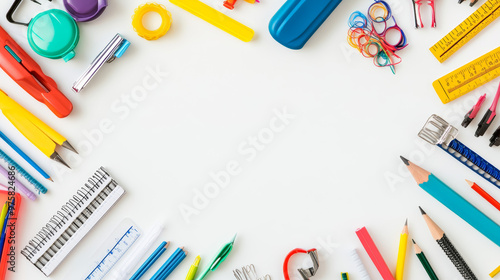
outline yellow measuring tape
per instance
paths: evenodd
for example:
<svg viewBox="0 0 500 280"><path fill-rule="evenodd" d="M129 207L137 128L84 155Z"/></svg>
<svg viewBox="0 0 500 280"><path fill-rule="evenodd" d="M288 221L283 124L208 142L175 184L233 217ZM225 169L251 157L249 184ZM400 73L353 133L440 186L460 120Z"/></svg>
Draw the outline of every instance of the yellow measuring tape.
<svg viewBox="0 0 500 280"><path fill-rule="evenodd" d="M443 62L475 36L477 34L493 21L500 16L500 0L489 0L475 11L474 13L465 20L438 42L429 49L439 62Z"/></svg>
<svg viewBox="0 0 500 280"><path fill-rule="evenodd" d="M462 96L467 93L500 76L500 46L486 54L463 66L448 74L433 82L433 87L443 103L447 103Z"/></svg>

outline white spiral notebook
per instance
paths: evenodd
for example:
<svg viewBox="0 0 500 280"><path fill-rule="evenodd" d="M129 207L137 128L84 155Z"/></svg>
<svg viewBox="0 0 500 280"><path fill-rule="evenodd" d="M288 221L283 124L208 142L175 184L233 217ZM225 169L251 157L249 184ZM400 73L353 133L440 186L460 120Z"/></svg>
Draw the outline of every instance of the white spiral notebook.
<svg viewBox="0 0 500 280"><path fill-rule="evenodd" d="M73 195L37 234L29 242L20 252L48 277L78 243L122 196L125 192L123 188L111 177L102 166L88 179L88 182Z"/></svg>

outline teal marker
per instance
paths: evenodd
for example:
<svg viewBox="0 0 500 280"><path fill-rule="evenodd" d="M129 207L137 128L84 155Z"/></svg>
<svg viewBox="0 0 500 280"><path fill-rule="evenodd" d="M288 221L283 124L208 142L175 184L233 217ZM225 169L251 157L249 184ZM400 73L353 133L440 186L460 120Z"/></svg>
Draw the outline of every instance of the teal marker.
<svg viewBox="0 0 500 280"><path fill-rule="evenodd" d="M498 246L500 246L500 226L457 193L434 175L402 157L401 158L407 166L409 170L420 187L477 230L482 234L493 242Z"/></svg>
<svg viewBox="0 0 500 280"><path fill-rule="evenodd" d="M196 280L201 280L205 278L208 274L209 272L214 271L218 268L221 263L226 259L228 255L231 251L233 247L234 242L236 238L236 234L232 241L231 241L223 246L208 267L204 270L202 274L197 277Z"/></svg>

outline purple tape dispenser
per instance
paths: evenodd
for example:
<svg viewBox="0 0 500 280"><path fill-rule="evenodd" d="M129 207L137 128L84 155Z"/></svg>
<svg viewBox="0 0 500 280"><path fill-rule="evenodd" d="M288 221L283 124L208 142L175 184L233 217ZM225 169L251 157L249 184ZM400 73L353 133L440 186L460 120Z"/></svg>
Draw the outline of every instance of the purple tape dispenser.
<svg viewBox="0 0 500 280"><path fill-rule="evenodd" d="M84 22L93 20L100 16L107 6L108 5L107 0L63 0L65 8L72 17L78 22Z"/></svg>

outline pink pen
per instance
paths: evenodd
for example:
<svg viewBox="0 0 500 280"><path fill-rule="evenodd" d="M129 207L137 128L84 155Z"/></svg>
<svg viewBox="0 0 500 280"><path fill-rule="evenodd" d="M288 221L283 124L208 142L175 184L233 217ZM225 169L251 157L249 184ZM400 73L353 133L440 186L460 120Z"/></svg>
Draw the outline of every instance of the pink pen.
<svg viewBox="0 0 500 280"><path fill-rule="evenodd" d="M500 96L500 84L496 94L496 95L492 104L489 110L488 110L479 124L475 134L476 138L477 137L483 136L488 129L495 118L496 116L496 112L497 106Z"/></svg>
<svg viewBox="0 0 500 280"><path fill-rule="evenodd" d="M21 190L29 199L33 201L36 199L36 195L23 184L16 178L14 181L15 187ZM5 167L0 166L0 174L4 176L8 181L9 179L8 171L4 168Z"/></svg>
<svg viewBox="0 0 500 280"><path fill-rule="evenodd" d="M364 248L367 253L381 275L384 280L394 280L394 277L391 272L382 256L371 237L365 227L363 227L355 231Z"/></svg>
<svg viewBox="0 0 500 280"><path fill-rule="evenodd" d="M481 96L478 101L473 107L466 115L463 120L462 125L463 127L467 128L469 124L473 121L479 112L486 98L486 94L485 94Z"/></svg>

